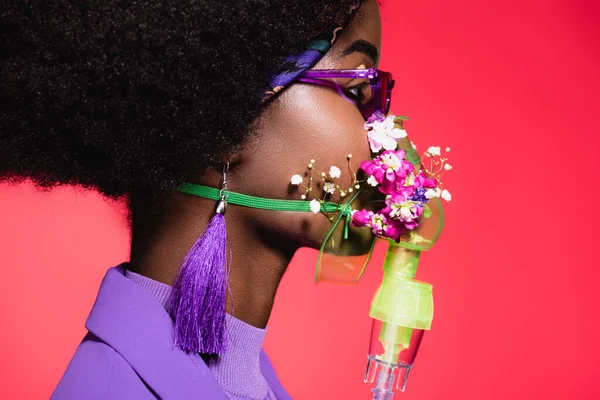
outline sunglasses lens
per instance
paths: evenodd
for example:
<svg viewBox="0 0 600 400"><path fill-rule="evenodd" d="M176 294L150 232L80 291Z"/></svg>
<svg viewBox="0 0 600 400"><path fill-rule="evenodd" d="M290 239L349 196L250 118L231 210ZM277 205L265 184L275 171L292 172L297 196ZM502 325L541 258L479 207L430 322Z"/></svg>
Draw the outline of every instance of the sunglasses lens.
<svg viewBox="0 0 600 400"><path fill-rule="evenodd" d="M379 91L378 96L379 106L379 110L383 112L384 115L387 115L390 109L391 101L391 93L395 83L392 77L391 73L379 71Z"/></svg>
<svg viewBox="0 0 600 400"><path fill-rule="evenodd" d="M371 89L373 93L372 99L366 104L360 107L364 118L367 119L377 112L387 115L390 109L391 101L391 93L395 83L390 73L379 71L378 78L372 84Z"/></svg>
<svg viewBox="0 0 600 400"><path fill-rule="evenodd" d="M378 110L377 105L376 97L373 97L368 103L361 106L360 105L360 110L365 120L367 120Z"/></svg>
<svg viewBox="0 0 600 400"><path fill-rule="evenodd" d="M395 82L390 76L387 80L386 78L387 85L386 83L385 100L384 107L385 109L383 113L387 115L390 109L391 103L391 99L392 89L394 88Z"/></svg>
<svg viewBox="0 0 600 400"><path fill-rule="evenodd" d="M386 108L387 104L388 83L388 79L386 75L382 73L380 73L378 85L378 91L377 95L378 99L378 110L382 112L384 115L387 114L388 109Z"/></svg>

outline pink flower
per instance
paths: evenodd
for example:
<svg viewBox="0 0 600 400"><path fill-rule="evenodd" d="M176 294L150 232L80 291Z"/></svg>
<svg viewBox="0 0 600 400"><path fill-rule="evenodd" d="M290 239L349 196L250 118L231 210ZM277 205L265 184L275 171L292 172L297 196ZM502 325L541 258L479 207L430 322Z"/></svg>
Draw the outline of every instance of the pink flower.
<svg viewBox="0 0 600 400"><path fill-rule="evenodd" d="M388 215L392 220L396 220L402 223L405 228L411 230L418 226L418 219L421 215L423 211L423 206L418 202L407 199L411 196L406 196L401 193L397 193L386 198L386 206L382 211L382 213Z"/></svg>
<svg viewBox="0 0 600 400"><path fill-rule="evenodd" d="M406 177L406 175L414 170L412 164L405 159L406 154L404 150L387 150L371 161L365 161L361 164L361 168L368 174L374 177L375 180L380 184L395 182Z"/></svg>
<svg viewBox="0 0 600 400"><path fill-rule="evenodd" d="M390 181L383 182L379 189L380 192L387 195L402 194L408 197L412 196L414 193L414 186L405 186L406 184L405 178L401 180L397 180L393 182L388 182Z"/></svg>
<svg viewBox="0 0 600 400"><path fill-rule="evenodd" d="M393 219L383 213L375 213L371 211L363 210L355 211L352 216L352 225L358 227L369 227L376 236L389 238L395 240L397 240L405 229L404 225L401 221Z"/></svg>
<svg viewBox="0 0 600 400"><path fill-rule="evenodd" d="M372 231L376 236L389 238L395 240L397 240L405 229L401 221L391 219L383 213L377 213L373 215L372 221L370 225Z"/></svg>
<svg viewBox="0 0 600 400"><path fill-rule="evenodd" d="M392 194L387 196L385 200L386 205L389 207L393 204L400 204L404 203L411 197L414 192L414 187L403 187L396 192Z"/></svg>
<svg viewBox="0 0 600 400"><path fill-rule="evenodd" d="M437 185L437 180L434 178L427 178L424 171L421 171L415 178L414 186L417 187L422 187L426 188L431 189L435 188Z"/></svg>
<svg viewBox="0 0 600 400"><path fill-rule="evenodd" d="M405 226L399 221L392 219L393 220L389 220L387 225L385 226L384 231L384 235L388 238L392 239L396 241L400 238L401 234L406 230Z"/></svg>
<svg viewBox="0 0 600 400"><path fill-rule="evenodd" d="M372 220L374 213L370 211L364 209L359 211L355 211L352 215L352 222L353 226L360 227L369 226Z"/></svg>

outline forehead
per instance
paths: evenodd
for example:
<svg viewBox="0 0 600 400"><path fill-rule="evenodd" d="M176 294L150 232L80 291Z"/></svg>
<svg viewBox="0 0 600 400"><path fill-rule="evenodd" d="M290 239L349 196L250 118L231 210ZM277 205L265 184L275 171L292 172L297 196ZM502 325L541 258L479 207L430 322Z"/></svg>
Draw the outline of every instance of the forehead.
<svg viewBox="0 0 600 400"><path fill-rule="evenodd" d="M381 49L381 17L378 2L374 0L363 1L356 15L351 22L339 35L333 47L322 59L317 68L333 68L336 63L342 58L346 56L347 51L352 45L356 46L357 42L371 44L377 49L378 54ZM367 46L363 46L364 48L356 54L362 54L362 58L366 60L370 58L364 53L369 53L366 49ZM355 56L356 59L361 58Z"/></svg>

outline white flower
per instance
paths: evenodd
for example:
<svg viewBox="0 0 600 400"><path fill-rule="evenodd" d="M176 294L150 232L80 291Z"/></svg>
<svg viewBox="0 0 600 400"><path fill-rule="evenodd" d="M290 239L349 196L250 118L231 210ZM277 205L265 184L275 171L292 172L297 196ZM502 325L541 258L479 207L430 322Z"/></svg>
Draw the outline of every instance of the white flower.
<svg viewBox="0 0 600 400"><path fill-rule="evenodd" d="M444 167L444 169L448 171L452 169L452 166L449 164L445 164Z"/></svg>
<svg viewBox="0 0 600 400"><path fill-rule="evenodd" d="M291 177L291 184L294 185L300 185L303 181L302 175L296 174Z"/></svg>
<svg viewBox="0 0 600 400"><path fill-rule="evenodd" d="M417 147L415 143L411 141L412 142L410 142L413 149L417 150Z"/></svg>
<svg viewBox="0 0 600 400"><path fill-rule="evenodd" d="M394 171L397 171L398 169L401 165L401 159L394 154L393 153L389 153L381 157L381 161L382 163L387 165L389 170L390 169Z"/></svg>
<svg viewBox="0 0 600 400"><path fill-rule="evenodd" d="M392 115L388 115L383 121L375 120L372 124L372 129L376 131L381 132L391 131L394 127L394 118L396 118Z"/></svg>
<svg viewBox="0 0 600 400"><path fill-rule="evenodd" d="M450 192L448 190L444 189L441 193L441 197L446 201L451 201L451 197L452 199Z"/></svg>
<svg viewBox="0 0 600 400"><path fill-rule="evenodd" d="M336 179L334 178L339 178L341 175L341 171L338 167L334 166L331 166L329 172L330 177Z"/></svg>
<svg viewBox="0 0 600 400"><path fill-rule="evenodd" d="M441 195L441 191L440 188L436 188L432 189L428 189L425 193L425 196L429 199L442 196Z"/></svg>
<svg viewBox="0 0 600 400"><path fill-rule="evenodd" d="M383 121L374 121L372 124L371 129L368 133L368 137L371 149L375 153L379 152L382 148L386 150L395 150L397 147L397 140L404 138L408 135L405 130L399 128L395 128L393 116L389 116Z"/></svg>
<svg viewBox="0 0 600 400"><path fill-rule="evenodd" d="M324 185L323 189L326 193L333 194L335 191L335 187L334 183L330 182L326 182Z"/></svg>
<svg viewBox="0 0 600 400"><path fill-rule="evenodd" d="M318 200L314 199L310 201L310 207L311 211L315 214L318 214L320 211L321 210L321 206Z"/></svg>
<svg viewBox="0 0 600 400"><path fill-rule="evenodd" d="M441 154L441 150L439 146L432 146L428 148L427 153L428 153L433 156L440 156Z"/></svg>
<svg viewBox="0 0 600 400"><path fill-rule="evenodd" d="M446 152L450 152L451 148L450 150L450 147L446 147L445 151L446 149Z"/></svg>
<svg viewBox="0 0 600 400"><path fill-rule="evenodd" d="M371 175L367 180L367 183L372 186L374 187L378 185L378 183L375 177Z"/></svg>
<svg viewBox="0 0 600 400"><path fill-rule="evenodd" d="M403 221L412 219L413 215L411 209L408 207L401 207L400 210L400 220Z"/></svg>
<svg viewBox="0 0 600 400"><path fill-rule="evenodd" d="M395 116L390 114L383 121L377 120L365 123L365 129L369 130L368 137L371 149L375 153L379 152L382 148L386 150L395 150L397 147L397 139L401 139L407 136L406 131L396 127L394 120Z"/></svg>
<svg viewBox="0 0 600 400"><path fill-rule="evenodd" d="M438 197L437 193L435 189L428 189L425 193L425 197L428 199L435 198L433 197Z"/></svg>

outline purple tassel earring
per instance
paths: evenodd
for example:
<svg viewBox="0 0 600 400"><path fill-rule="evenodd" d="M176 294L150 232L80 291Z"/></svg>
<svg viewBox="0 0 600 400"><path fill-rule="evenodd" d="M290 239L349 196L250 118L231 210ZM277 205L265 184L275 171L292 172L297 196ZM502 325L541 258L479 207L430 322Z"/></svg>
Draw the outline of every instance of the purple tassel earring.
<svg viewBox="0 0 600 400"><path fill-rule="evenodd" d="M178 274L174 287L171 306L174 319L174 341L176 346L188 352L197 352L205 354L220 354L226 349L225 332L226 297L227 288L226 228L224 215L226 210L226 189L227 185L226 176L229 166L228 162L224 168L222 187L220 193L220 199L216 205L216 212L203 232L185 256L183 265Z"/></svg>

